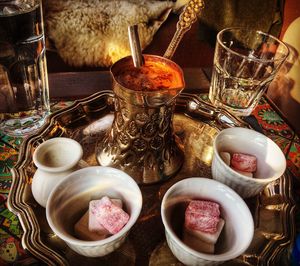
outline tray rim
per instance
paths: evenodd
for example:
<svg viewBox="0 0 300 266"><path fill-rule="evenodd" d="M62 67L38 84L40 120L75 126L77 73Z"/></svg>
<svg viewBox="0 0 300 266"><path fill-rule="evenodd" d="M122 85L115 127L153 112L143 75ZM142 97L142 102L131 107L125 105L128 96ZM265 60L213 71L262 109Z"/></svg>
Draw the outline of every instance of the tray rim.
<svg viewBox="0 0 300 266"><path fill-rule="evenodd" d="M43 243L40 233L41 229L33 210L32 207L22 200L21 195L29 186L25 172L26 163L30 157L29 153L33 143L41 139L41 136L46 136L47 129L51 128L62 114L70 112L79 108L83 109L84 105L101 97L113 97L113 92L110 90L104 90L79 100L75 100L73 104L51 114L47 119L45 124L36 134L24 139L19 150L18 161L11 170L12 176L12 183L7 202L9 210L18 216L19 220L24 232L22 236L21 241L23 248L28 250L33 256L44 262L48 265L68 265L68 261L60 254ZM279 181L282 184L279 186L285 190L280 193L285 199L285 214L286 226L284 234L281 239L274 241L270 241L265 248L264 256L266 257L267 264L271 263L277 256L293 243L296 231L295 216L296 203L294 199L294 194L292 188L292 176L287 169L283 176ZM182 100L191 99L197 103L207 104L194 94L182 93ZM245 122L237 118L238 126L248 126ZM211 116L216 119L216 113ZM208 104L209 108L215 108L210 105ZM36 231L34 226L39 229ZM38 246L39 250L35 247Z"/></svg>

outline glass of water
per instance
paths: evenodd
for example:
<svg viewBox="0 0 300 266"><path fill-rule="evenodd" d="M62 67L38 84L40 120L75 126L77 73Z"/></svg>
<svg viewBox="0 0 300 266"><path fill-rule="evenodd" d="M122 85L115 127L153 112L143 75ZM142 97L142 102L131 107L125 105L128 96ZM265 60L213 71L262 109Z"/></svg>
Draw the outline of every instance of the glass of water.
<svg viewBox="0 0 300 266"><path fill-rule="evenodd" d="M49 93L47 71L45 52L45 43L43 22L41 0L2 0L0 3L0 132L12 136L25 136L33 133L43 125L46 117L50 113L49 100Z"/></svg>
<svg viewBox="0 0 300 266"><path fill-rule="evenodd" d="M209 94L209 98L213 105L217 107L223 108L238 116L248 116L256 106L260 98L266 90L281 66L289 54L289 49L285 44L275 37L262 32L245 28L228 28L218 32L215 51L212 78Z"/></svg>

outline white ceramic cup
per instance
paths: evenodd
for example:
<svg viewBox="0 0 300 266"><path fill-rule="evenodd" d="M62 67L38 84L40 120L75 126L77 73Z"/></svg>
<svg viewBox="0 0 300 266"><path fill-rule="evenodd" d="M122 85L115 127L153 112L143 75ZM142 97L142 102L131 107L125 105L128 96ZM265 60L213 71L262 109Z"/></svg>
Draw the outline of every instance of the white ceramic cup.
<svg viewBox="0 0 300 266"><path fill-rule="evenodd" d="M163 223L165 228L165 232L168 245L177 259L186 265L204 265L208 266L217 265L240 256L248 247L252 240L254 232L254 225L252 216L248 207L241 197L237 193L227 186L217 181L211 179L195 177L182 180L174 184L164 195L161 207L161 214ZM218 203L220 206L221 217L225 220L225 224L220 237L221 241L218 245L218 251L214 254L209 254L196 251L184 243L176 233L172 225L174 216L178 219L179 213L173 214L174 210L179 203L191 199L204 199Z"/></svg>
<svg viewBox="0 0 300 266"><path fill-rule="evenodd" d="M66 242L69 247L76 252L84 256L91 257L95 257L104 256L112 252L121 246L124 242L130 230L137 220L140 214L142 207L142 194L136 182L127 174L121 170L109 167L97 166L91 166L76 171L70 174L57 184L51 193L48 200L46 210L46 215L49 225L56 235ZM117 233L102 240L90 241L78 239L75 235L73 230L76 223L87 210L91 200L99 199L105 196L112 198L117 198L121 200L124 208L130 217L126 225Z"/></svg>
<svg viewBox="0 0 300 266"><path fill-rule="evenodd" d="M250 129L235 127L237 128L230 128L222 130L216 137L213 146L214 151L212 165L212 173L213 179L217 180L227 185L236 191L241 197L246 198L252 197L258 194L270 183L281 177L286 168L286 160L284 155L278 145L269 138L262 134ZM223 161L219 152L240 153L254 155L257 159L257 170L254 175L254 178L243 175L234 170Z"/></svg>

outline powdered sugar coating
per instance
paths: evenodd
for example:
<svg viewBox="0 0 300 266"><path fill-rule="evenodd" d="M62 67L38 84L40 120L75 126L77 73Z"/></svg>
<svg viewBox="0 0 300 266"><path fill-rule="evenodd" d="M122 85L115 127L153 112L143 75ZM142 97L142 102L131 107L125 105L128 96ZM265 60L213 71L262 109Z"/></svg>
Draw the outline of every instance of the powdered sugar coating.
<svg viewBox="0 0 300 266"><path fill-rule="evenodd" d="M105 229L102 224L98 221L97 217L92 211L88 211L89 214L88 219L88 230L92 232L97 232L101 234L109 234L108 230ZM111 199L111 202L115 205L121 208L122 208L122 201L119 199ZM89 206L97 206L99 200L92 200Z"/></svg>
<svg viewBox="0 0 300 266"><path fill-rule="evenodd" d="M199 213L206 216L214 216L219 217L220 215L219 204L214 202L203 200L191 200L187 208L187 210L188 212Z"/></svg>
<svg viewBox="0 0 300 266"><path fill-rule="evenodd" d="M257 160L255 156L247 154L238 153L234 153L232 156L231 162L231 166L236 169L240 171L247 172L255 172L256 170L257 164Z"/></svg>
<svg viewBox="0 0 300 266"><path fill-rule="evenodd" d="M104 196L104 197L97 201L91 201L90 204L90 210L92 214L96 216L98 222L106 229L112 234L116 234L117 233L125 226L129 219L129 215L121 208L112 203L112 201L106 196Z"/></svg>
<svg viewBox="0 0 300 266"><path fill-rule="evenodd" d="M201 200L192 200L189 204L185 212L185 227L186 227L192 230L197 230L205 232L214 234L217 230L217 226L220 219L220 215L219 204L213 202Z"/></svg>

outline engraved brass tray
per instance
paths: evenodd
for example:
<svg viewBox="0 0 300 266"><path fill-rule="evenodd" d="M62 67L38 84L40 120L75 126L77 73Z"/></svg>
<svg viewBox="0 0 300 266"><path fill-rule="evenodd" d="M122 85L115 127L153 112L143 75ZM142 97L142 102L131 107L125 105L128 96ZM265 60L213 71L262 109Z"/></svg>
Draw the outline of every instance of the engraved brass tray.
<svg viewBox="0 0 300 266"><path fill-rule="evenodd" d="M24 140L20 149L18 162L12 170L13 180L8 202L9 209L18 216L24 231L22 238L22 246L38 259L48 265L172 265L181 265L171 253L165 241L164 230L160 215L160 205L163 195L171 185L181 179L192 176L211 177L212 142L215 136L221 129L230 126L249 126L240 120L222 111L216 110L195 95L182 93L177 100L173 123L176 136L185 155L185 161L181 170L177 175L166 182L158 184L141 186L144 204L140 217L130 233L125 243L116 252L101 258L86 258L75 253L61 240L52 232L46 221L45 210L36 203L31 192L31 180L36 169L32 160L32 153L38 145L47 139L60 136L74 138L82 144L84 151L83 160L90 165L96 165L95 148L97 139L103 135L111 125L114 108L112 91L103 91L76 102L71 106L55 113L50 116L46 124L39 133ZM246 201L253 215L255 226L255 234L251 245L243 255L233 261L226 263L226 265L287 265L291 243L295 234L295 226L294 217L295 203L293 199L291 177L286 172L279 180L271 184L258 196Z"/></svg>

